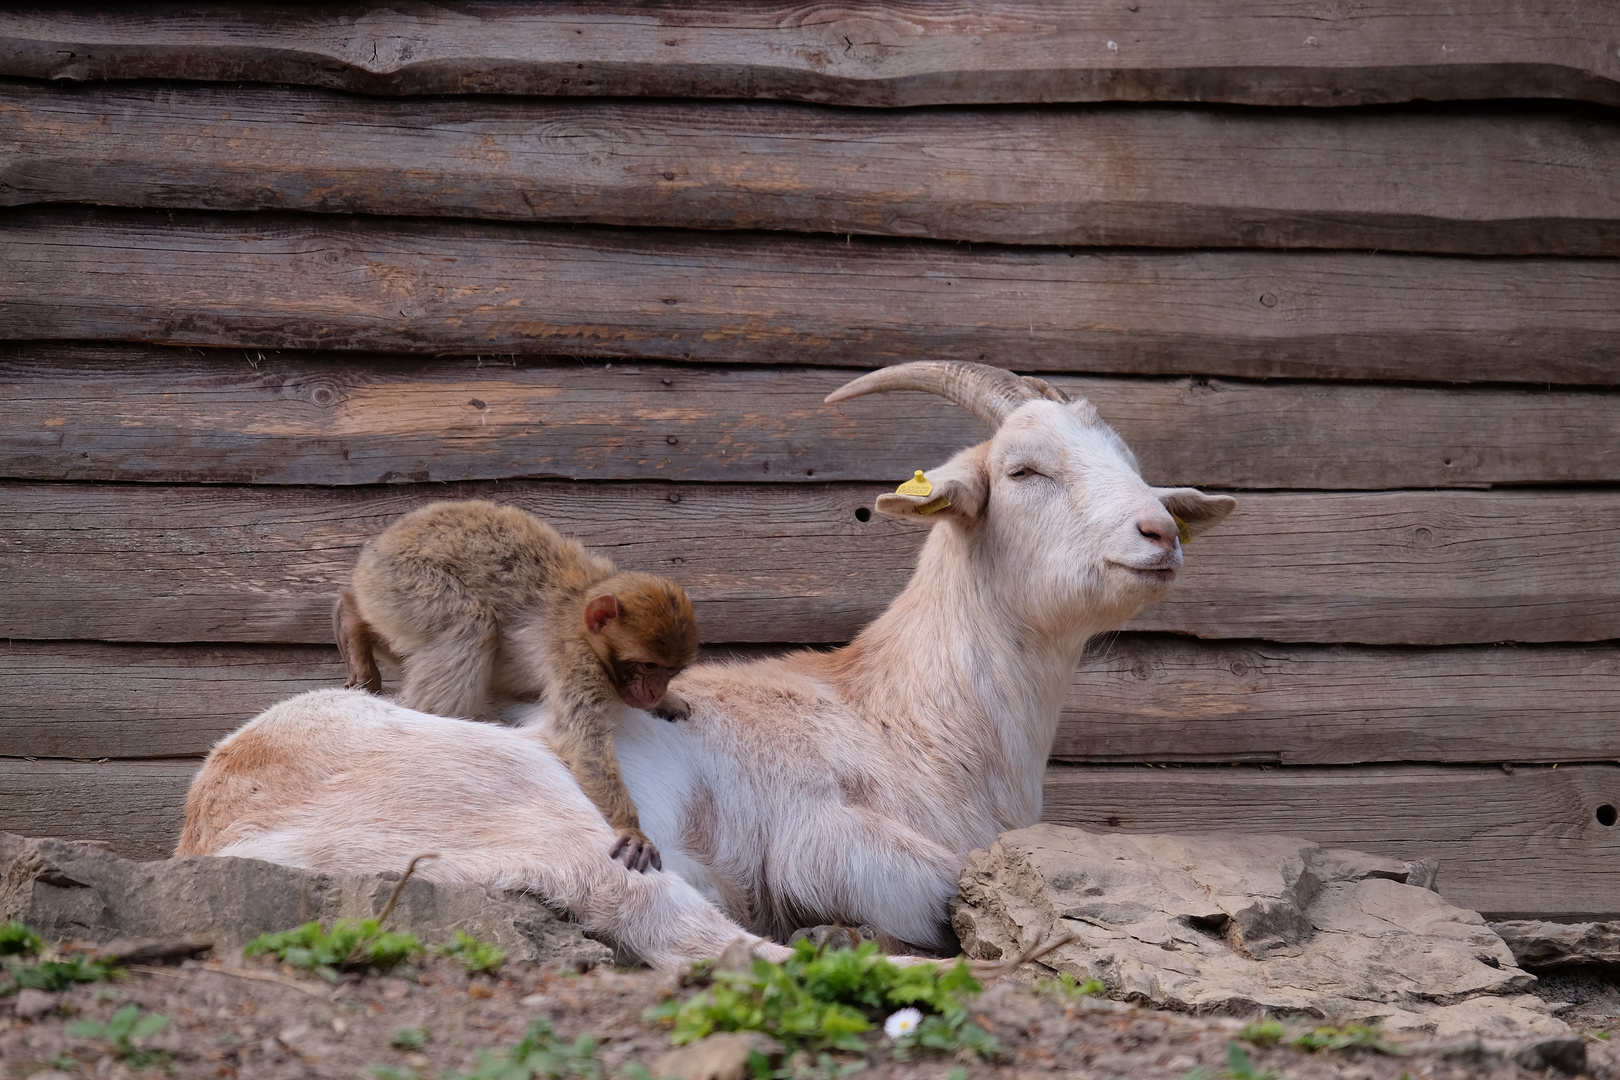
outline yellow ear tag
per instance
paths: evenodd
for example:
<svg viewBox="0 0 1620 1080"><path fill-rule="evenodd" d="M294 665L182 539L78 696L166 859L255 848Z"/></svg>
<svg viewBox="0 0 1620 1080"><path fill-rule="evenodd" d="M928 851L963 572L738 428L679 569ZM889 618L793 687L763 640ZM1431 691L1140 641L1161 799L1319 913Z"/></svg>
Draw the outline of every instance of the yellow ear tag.
<svg viewBox="0 0 1620 1080"><path fill-rule="evenodd" d="M1177 526L1180 543L1184 546L1190 543L1193 535L1189 524L1178 516L1172 513L1172 517Z"/></svg>
<svg viewBox="0 0 1620 1080"><path fill-rule="evenodd" d="M896 494L907 496L926 497L932 494L933 486L926 478L922 470L916 470L912 479L901 484L896 490Z"/></svg>
<svg viewBox="0 0 1620 1080"><path fill-rule="evenodd" d="M949 499L941 495L916 508L918 515L928 515L952 506Z"/></svg>

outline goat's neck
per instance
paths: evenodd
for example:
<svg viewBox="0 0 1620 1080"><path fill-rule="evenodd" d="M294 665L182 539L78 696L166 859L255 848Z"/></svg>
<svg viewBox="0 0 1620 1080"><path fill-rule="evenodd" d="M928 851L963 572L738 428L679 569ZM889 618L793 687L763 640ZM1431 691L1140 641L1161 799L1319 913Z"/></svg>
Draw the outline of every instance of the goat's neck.
<svg viewBox="0 0 1620 1080"><path fill-rule="evenodd" d="M992 539L943 523L933 529L908 587L850 648L845 676L853 699L878 704L879 719L909 728L913 738L934 747L1011 817L1024 816L1031 801L1038 807L1040 783L1067 689L1087 639L1106 627L1087 625L1082 618L1058 631L1031 626L1017 611L1018 590L1029 588L991 560Z"/></svg>

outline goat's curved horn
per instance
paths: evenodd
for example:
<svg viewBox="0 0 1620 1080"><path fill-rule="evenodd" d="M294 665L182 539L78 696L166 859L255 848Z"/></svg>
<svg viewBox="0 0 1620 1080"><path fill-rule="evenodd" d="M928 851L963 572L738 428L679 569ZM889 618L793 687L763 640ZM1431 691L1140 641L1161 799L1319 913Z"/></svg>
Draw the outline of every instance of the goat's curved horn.
<svg viewBox="0 0 1620 1080"><path fill-rule="evenodd" d="M830 404L869 394L900 390L914 390L937 394L963 407L995 429L1015 410L1026 402L1042 398L1066 402L1068 396L1041 380L1029 380L1010 371L988 365L961 361L918 361L882 368L849 382L826 397L825 402Z"/></svg>

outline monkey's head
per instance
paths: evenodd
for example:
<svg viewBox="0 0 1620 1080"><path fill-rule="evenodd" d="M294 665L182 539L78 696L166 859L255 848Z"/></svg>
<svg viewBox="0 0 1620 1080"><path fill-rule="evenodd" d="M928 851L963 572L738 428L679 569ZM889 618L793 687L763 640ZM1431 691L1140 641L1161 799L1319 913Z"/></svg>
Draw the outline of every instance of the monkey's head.
<svg viewBox="0 0 1620 1080"><path fill-rule="evenodd" d="M682 588L668 579L640 573L618 573L601 583L584 607L584 627L588 642L607 670L621 699L633 708L648 709L666 694L670 679L697 657L698 636L694 612Z"/></svg>

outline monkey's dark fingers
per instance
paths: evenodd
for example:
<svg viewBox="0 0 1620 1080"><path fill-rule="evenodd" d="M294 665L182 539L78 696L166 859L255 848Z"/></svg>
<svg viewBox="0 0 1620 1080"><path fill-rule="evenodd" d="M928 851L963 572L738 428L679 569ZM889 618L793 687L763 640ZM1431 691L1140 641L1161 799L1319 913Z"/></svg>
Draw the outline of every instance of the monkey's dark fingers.
<svg viewBox="0 0 1620 1080"><path fill-rule="evenodd" d="M627 834L620 834L610 851L610 858L618 859L627 846L632 844L633 838ZM627 855L624 860L628 866L633 856Z"/></svg>
<svg viewBox="0 0 1620 1080"><path fill-rule="evenodd" d="M652 855L652 868L661 871L663 870L661 854L654 848Z"/></svg>

